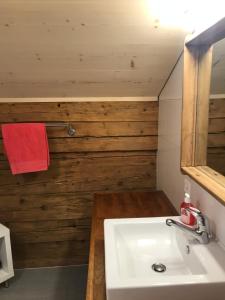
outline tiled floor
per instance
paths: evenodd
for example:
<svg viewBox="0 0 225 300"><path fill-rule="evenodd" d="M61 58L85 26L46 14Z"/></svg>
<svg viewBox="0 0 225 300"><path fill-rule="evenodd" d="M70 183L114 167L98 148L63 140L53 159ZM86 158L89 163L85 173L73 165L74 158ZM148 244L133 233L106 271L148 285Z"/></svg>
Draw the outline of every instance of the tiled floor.
<svg viewBox="0 0 225 300"><path fill-rule="evenodd" d="M10 280L10 284L9 288L0 287L0 299L3 300L85 300L85 295L87 276L87 266L70 266L68 267L62 267L48 268L36 269L16 270L14 278Z"/></svg>

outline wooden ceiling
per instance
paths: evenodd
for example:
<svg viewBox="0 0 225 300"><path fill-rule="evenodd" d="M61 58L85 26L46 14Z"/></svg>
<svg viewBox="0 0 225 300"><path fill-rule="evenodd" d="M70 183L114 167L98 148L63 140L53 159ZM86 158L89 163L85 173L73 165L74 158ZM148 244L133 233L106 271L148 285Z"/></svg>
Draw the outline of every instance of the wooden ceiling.
<svg viewBox="0 0 225 300"><path fill-rule="evenodd" d="M61 97L70 96L74 97L125 96L157 96L182 50L186 33L180 29L163 28L151 14L149 7L150 0L57 0L53 1L47 0L0 0L0 97Z"/></svg>

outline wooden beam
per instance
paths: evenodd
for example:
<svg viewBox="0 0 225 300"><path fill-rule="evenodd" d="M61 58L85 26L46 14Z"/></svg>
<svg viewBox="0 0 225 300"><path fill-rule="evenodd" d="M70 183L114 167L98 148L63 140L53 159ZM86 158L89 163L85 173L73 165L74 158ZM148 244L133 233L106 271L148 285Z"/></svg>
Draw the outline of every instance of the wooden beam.
<svg viewBox="0 0 225 300"><path fill-rule="evenodd" d="M225 18L223 18L207 29L202 32L198 33L198 32L191 36L189 38L186 42L187 47L192 46L211 45L215 43L224 38L225 24Z"/></svg>
<svg viewBox="0 0 225 300"><path fill-rule="evenodd" d="M196 100L197 96L196 89L197 91L198 68L198 59L199 51L194 47L186 48L188 47L184 46L184 56L183 91L183 95L182 118L182 128L181 157L181 166L192 166L194 162L195 137L195 133L196 127L195 129L196 115Z"/></svg>
<svg viewBox="0 0 225 300"><path fill-rule="evenodd" d="M132 97L56 97L45 97L37 98L39 97L19 98L9 98L1 97L0 99L0 103L45 103L68 102L100 102L117 101L115 102L122 101L158 101L158 97L134 97L130 96Z"/></svg>

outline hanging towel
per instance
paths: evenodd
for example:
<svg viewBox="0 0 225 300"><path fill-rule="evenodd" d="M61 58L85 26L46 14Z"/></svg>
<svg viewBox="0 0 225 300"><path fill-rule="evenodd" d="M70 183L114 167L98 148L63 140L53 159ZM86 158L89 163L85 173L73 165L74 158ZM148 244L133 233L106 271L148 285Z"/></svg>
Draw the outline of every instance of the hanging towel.
<svg viewBox="0 0 225 300"><path fill-rule="evenodd" d="M50 162L49 155L48 141L47 137L45 124L37 123L19 123L17 124L8 124L2 125L2 133L4 150L8 159L12 173L13 174L17 174L33 172L47 170Z"/></svg>

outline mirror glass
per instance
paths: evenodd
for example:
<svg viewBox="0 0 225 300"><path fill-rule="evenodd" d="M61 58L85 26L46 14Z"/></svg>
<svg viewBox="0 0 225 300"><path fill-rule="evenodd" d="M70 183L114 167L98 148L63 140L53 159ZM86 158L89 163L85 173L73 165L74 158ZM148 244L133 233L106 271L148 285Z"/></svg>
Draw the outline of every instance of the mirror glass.
<svg viewBox="0 0 225 300"><path fill-rule="evenodd" d="M225 176L225 39L224 39L214 44L213 49L212 67L211 84L210 90L209 109L208 138L207 157L207 165L224 176Z"/></svg>

